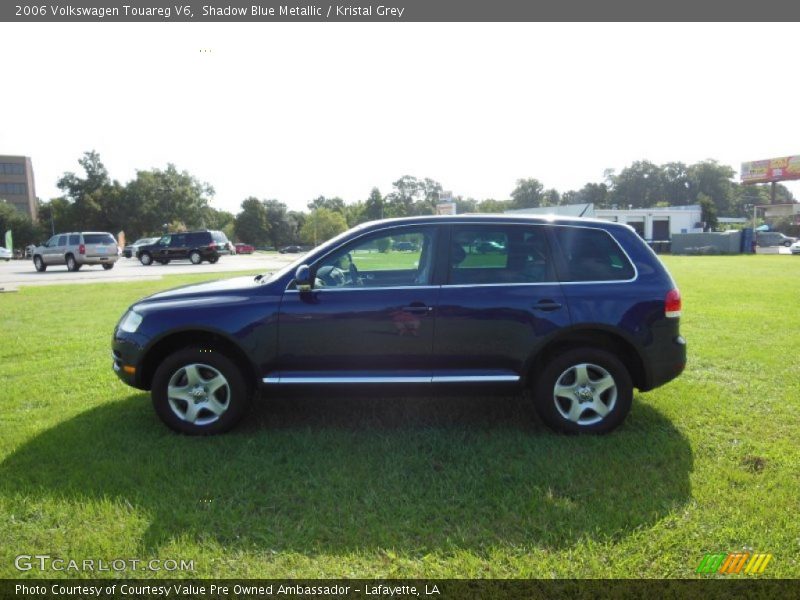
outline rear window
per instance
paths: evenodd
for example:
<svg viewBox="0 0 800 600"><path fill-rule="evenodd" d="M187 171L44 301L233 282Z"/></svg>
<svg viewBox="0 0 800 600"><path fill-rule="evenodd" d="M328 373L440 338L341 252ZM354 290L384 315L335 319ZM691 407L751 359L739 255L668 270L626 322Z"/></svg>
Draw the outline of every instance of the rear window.
<svg viewBox="0 0 800 600"><path fill-rule="evenodd" d="M116 244L116 242L112 235L107 233L102 233L98 234L83 234L84 242L86 244Z"/></svg>
<svg viewBox="0 0 800 600"><path fill-rule="evenodd" d="M68 243L70 246L74 246L80 244L80 238L79 234L71 234L69 237Z"/></svg>
<svg viewBox="0 0 800 600"><path fill-rule="evenodd" d="M224 244L228 243L228 239L224 233L220 231L211 231L212 238L215 242L220 244Z"/></svg>
<svg viewBox="0 0 800 600"><path fill-rule="evenodd" d="M565 282L618 281L630 280L635 276L635 270L617 242L605 230L576 227L554 227L553 230L563 258L563 266L559 273L560 280Z"/></svg>

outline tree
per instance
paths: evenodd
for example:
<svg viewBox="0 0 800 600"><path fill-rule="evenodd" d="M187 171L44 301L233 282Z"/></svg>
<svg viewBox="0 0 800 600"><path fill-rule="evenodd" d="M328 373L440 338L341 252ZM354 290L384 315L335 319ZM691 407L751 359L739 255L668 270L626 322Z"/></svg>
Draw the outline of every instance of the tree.
<svg viewBox="0 0 800 600"><path fill-rule="evenodd" d="M485 199L478 203L477 209L479 213L488 213L501 214L511 207L511 201L503 201L492 199Z"/></svg>
<svg viewBox="0 0 800 600"><path fill-rule="evenodd" d="M126 227L138 235L161 231L163 224L178 220L183 222L188 228L193 229L207 226L204 219L207 214L209 198L214 192L213 186L200 181L185 171L180 171L170 162L164 170L156 169L145 171L137 171L136 178L125 186L125 192L133 214L132 222Z"/></svg>
<svg viewBox="0 0 800 600"><path fill-rule="evenodd" d="M378 220L384 218L385 202L378 188L377 187L373 187L368 198L365 203L364 210L362 214L365 220L368 221Z"/></svg>
<svg viewBox="0 0 800 600"><path fill-rule="evenodd" d="M250 197L241 202L241 212L238 213L234 221L234 230L236 238L242 242L256 246L261 246L265 245L268 239L269 229L269 223L266 208L263 203L254 197Z"/></svg>
<svg viewBox="0 0 800 600"><path fill-rule="evenodd" d="M303 242L315 245L325 241L346 230L347 230L347 224L343 216L339 213L326 208L320 208L313 211L307 216L300 232L300 237Z"/></svg>
<svg viewBox="0 0 800 600"><path fill-rule="evenodd" d="M718 226L717 213L717 209L712 199L704 193L700 193L698 196L698 203L701 208L701 219L705 224L705 230L712 231Z"/></svg>
<svg viewBox="0 0 800 600"><path fill-rule="evenodd" d="M536 178L518 179L515 189L511 193L512 203L512 208L516 209L531 208L542 206L544 186Z"/></svg>
<svg viewBox="0 0 800 600"><path fill-rule="evenodd" d="M266 214L268 225L268 231L267 235L272 246L276 248L290 244L293 240L293 228L288 216L288 210L285 204L274 199L262 201Z"/></svg>
<svg viewBox="0 0 800 600"><path fill-rule="evenodd" d="M437 205L442 192L441 184L429 178L421 180L409 175L405 175L393 183L394 191L386 196L384 216L398 217L435 214Z"/></svg>
<svg viewBox="0 0 800 600"><path fill-rule="evenodd" d="M611 175L613 184L610 190L610 201L612 205L616 204L620 209L635 208L643 208L655 206L659 202L665 199L664 182L663 174L660 167L648 161L636 161L630 166L622 170L618 175Z"/></svg>
<svg viewBox="0 0 800 600"><path fill-rule="evenodd" d="M701 193L711 198L719 214L728 215L732 208L735 194L732 180L735 174L734 170L730 166L721 165L714 160L707 160L692 165L688 168L690 183L690 191L694 201L699 203Z"/></svg>
<svg viewBox="0 0 800 600"><path fill-rule="evenodd" d="M596 208L609 208L609 192L606 183L588 183L575 194L574 201L576 203L594 204Z"/></svg>
<svg viewBox="0 0 800 600"><path fill-rule="evenodd" d="M43 235L43 231L33 223L28 215L21 212L5 201L0 200L0 246L5 246L5 232L9 230L12 231L13 243L16 248L23 248L30 244L40 242Z"/></svg>
<svg viewBox="0 0 800 600"><path fill-rule="evenodd" d="M324 208L344 214L345 210L345 202L339 197L327 198L322 195L307 203L307 206L310 211L313 211L320 208Z"/></svg>

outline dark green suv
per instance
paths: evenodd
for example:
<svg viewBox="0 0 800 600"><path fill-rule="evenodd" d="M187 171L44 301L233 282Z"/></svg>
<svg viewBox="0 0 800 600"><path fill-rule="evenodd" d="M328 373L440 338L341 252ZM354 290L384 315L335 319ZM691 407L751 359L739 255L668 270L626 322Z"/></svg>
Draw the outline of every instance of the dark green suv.
<svg viewBox="0 0 800 600"><path fill-rule="evenodd" d="M144 266L149 266L155 261L165 265L174 260L189 260L194 264L199 264L205 261L216 263L222 253L227 253L229 242L225 234L220 231L202 230L204 231L181 232L166 234L153 244L137 247L136 256Z"/></svg>

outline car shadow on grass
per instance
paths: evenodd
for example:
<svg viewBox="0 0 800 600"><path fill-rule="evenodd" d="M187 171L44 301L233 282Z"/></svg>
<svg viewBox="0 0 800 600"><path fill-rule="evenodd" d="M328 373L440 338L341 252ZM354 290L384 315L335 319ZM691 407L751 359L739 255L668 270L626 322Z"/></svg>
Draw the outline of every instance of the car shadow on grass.
<svg viewBox="0 0 800 600"><path fill-rule="evenodd" d="M145 395L139 394L87 411L32 438L0 464L0 495L12 505L29 497L66 499L80 506L107 498L145 514L151 523L140 541L142 550L151 553L178 536L212 540L228 548L312 554L390 549L418 557L435 550L489 555L494 547L561 548L582 540L616 538L652 524L684 505L690 497L691 450L687 439L654 408L638 400L624 426L611 436L557 436L532 419L524 399L513 397L406 397L324 396L262 399L242 426L223 436L195 438L173 434L158 422Z"/></svg>

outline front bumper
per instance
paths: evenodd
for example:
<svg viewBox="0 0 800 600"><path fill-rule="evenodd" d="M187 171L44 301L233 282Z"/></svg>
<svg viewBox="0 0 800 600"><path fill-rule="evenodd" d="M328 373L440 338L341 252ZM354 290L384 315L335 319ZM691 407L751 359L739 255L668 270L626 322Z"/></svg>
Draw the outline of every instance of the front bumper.
<svg viewBox="0 0 800 600"><path fill-rule="evenodd" d="M114 334L112 341L112 367L116 375L126 384L139 389L148 389L146 385L142 383L142 361L144 345L144 340L136 334L131 334L117 330Z"/></svg>

